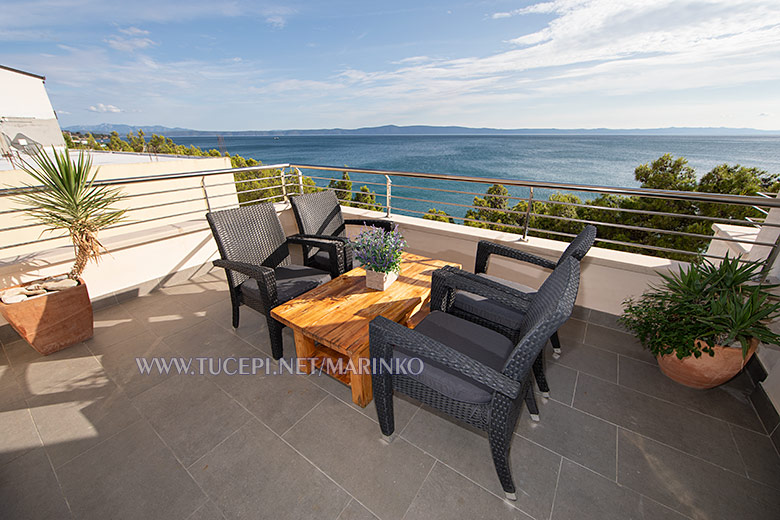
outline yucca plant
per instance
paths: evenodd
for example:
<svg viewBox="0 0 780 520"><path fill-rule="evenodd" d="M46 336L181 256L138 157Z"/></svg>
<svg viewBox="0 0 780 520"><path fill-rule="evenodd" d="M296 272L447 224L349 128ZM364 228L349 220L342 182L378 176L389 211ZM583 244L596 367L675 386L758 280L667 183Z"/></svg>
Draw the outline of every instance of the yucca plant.
<svg viewBox="0 0 780 520"><path fill-rule="evenodd" d="M780 337L769 329L767 323L780 314L780 305L767 291L778 286L758 283L762 263L749 262L727 256L719 265L706 260L694 263L668 274L661 274L663 282L638 298L626 300L620 321L639 338L643 345L655 355L675 354L679 360L689 356L699 357L704 353L713 356L715 345L728 346L739 344L745 357L748 353L750 342L754 337L765 343L779 344Z"/></svg>
<svg viewBox="0 0 780 520"><path fill-rule="evenodd" d="M93 173L91 157L85 151L80 152L76 161L72 160L67 150L60 152L53 148L51 156L42 149L36 150L28 160L22 160L22 169L34 179L35 184L25 184L31 190L15 197L16 202L24 206L32 219L46 226L48 231L66 230L74 244L75 262L69 273L70 278L79 279L89 259L97 261L104 248L97 238L98 231L123 220L126 210L112 207L124 197L119 189L95 184L98 168Z"/></svg>

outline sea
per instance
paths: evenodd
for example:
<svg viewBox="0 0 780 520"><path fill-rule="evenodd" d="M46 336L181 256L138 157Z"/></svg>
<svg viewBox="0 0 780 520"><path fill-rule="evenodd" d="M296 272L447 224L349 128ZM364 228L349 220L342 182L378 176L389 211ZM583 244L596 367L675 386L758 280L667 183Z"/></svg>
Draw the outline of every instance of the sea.
<svg viewBox="0 0 780 520"><path fill-rule="evenodd" d="M700 178L718 164L742 165L780 174L780 136L645 136L631 135L445 136L383 135L371 136L332 135L328 136L223 136L223 145L228 153L258 160L265 164L291 163L339 167L421 172L503 179L515 179L621 187L638 187L633 172L637 166L651 162L666 153L685 158ZM392 210L417 216L431 208L443 210L455 217L462 217L476 194L484 194L489 184L450 182L392 176ZM385 204L384 176L350 173L355 191L366 182L377 195L377 201ZM177 144L194 145L203 149L220 148L219 136L172 137ZM341 173L303 170L304 175L334 178ZM510 194L519 198L528 197L527 188L511 188ZM453 193L420 190L413 187L438 188L471 193ZM547 198L554 190L537 190L533 197ZM575 192L585 200L595 196L588 192ZM314 179L319 186L327 186L328 180Z"/></svg>

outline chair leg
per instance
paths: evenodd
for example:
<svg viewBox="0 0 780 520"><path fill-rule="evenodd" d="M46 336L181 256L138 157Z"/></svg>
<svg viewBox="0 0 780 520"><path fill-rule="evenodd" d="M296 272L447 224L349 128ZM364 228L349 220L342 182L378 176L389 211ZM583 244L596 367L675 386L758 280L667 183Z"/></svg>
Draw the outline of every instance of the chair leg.
<svg viewBox="0 0 780 520"><path fill-rule="evenodd" d="M238 304L232 304L232 324L233 328L238 328L239 324L240 313L239 306Z"/></svg>
<svg viewBox="0 0 780 520"><path fill-rule="evenodd" d="M529 412L531 419L535 422L539 422L540 419L539 412L532 386L529 386L526 391L525 398L525 402Z"/></svg>
<svg viewBox="0 0 780 520"><path fill-rule="evenodd" d="M278 360L282 358L283 354L283 340L282 333L283 325L269 316L267 318L267 322L272 353L273 360Z"/></svg>
<svg viewBox="0 0 780 520"><path fill-rule="evenodd" d="M550 389L545 376L545 367L544 350L537 357L533 365L533 372L538 387L544 398L549 398L549 393Z"/></svg>
<svg viewBox="0 0 780 520"><path fill-rule="evenodd" d="M553 348L553 358L556 359L560 358L561 351L561 347L557 331L556 330L550 338Z"/></svg>
<svg viewBox="0 0 780 520"><path fill-rule="evenodd" d="M507 433L505 425L497 425L491 427L488 432L489 442L495 468L499 479L507 499L512 501L516 500L516 491L512 476L511 467L509 460L509 455L511 436L511 432Z"/></svg>
<svg viewBox="0 0 780 520"><path fill-rule="evenodd" d="M394 440L394 408L392 384L392 377L388 374L372 374L373 397L381 430L388 444Z"/></svg>

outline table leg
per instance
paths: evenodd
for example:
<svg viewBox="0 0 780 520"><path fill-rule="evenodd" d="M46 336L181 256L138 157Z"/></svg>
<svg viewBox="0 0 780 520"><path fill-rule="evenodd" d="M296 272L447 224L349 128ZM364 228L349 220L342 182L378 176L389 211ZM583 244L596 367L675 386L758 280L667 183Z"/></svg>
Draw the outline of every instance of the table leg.
<svg viewBox="0 0 780 520"><path fill-rule="evenodd" d="M315 351L315 344L314 340L306 336L301 332L297 330L294 330L294 338L296 350L296 355L299 360L314 357ZM302 363L299 361L301 370L309 374L311 368L309 363Z"/></svg>
<svg viewBox="0 0 780 520"><path fill-rule="evenodd" d="M365 351L363 356L359 355L355 355L352 359L353 366L355 367L355 372L351 374L350 383L352 394L352 399L354 403L363 408L367 406L371 401L373 397L372 388L372 384L370 368L367 357L368 352Z"/></svg>

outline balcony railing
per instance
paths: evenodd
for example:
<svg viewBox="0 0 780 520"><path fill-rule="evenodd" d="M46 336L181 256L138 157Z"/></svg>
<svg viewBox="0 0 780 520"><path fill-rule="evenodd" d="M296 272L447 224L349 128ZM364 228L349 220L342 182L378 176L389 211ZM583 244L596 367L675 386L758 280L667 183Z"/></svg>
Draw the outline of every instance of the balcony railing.
<svg viewBox="0 0 780 520"><path fill-rule="evenodd" d="M499 184L518 190L525 190L528 194L489 195L510 202L526 201L526 210L501 209L497 211L522 217L522 225L501 223L500 227L511 229L524 238L533 235L572 237L571 233L533 227L530 222L533 217L651 234L655 236L668 235L708 241L714 238L710 235L676 230L539 213L534 210L536 204L580 208L588 207L599 211L693 220L718 224L742 225L750 229L779 228L780 224L769 222L764 218L737 219L672 212L615 207L592 206L582 203L541 199L538 191L546 190L591 195L612 195L754 208L766 215L771 208L780 208L780 201L772 195L748 196L724 194L591 185L503 178L490 178L391 170L383 170L284 163L280 164L102 180L96 184L113 186L150 185L148 190L127 195L128 200L139 200L139 205L129 205L130 219L111 228L127 228L173 218L192 219L203 215L203 204L196 209L184 208L188 204L202 202L208 210L217 210L235 206L238 192L239 204L266 201L281 201L311 188L304 182L304 173L320 188L332 180L340 180L340 173L360 174L364 178L379 178L380 182L352 179L356 184L372 186L388 217L395 213L420 217L427 213L413 207L423 203L435 208L486 209L469 203L469 197L486 196L475 188ZM695 257L701 252L601 237L597 241L605 245ZM761 241L753 238L717 237L719 241L768 247L767 266L771 266L780 251L780 236L774 241ZM53 235L22 241L0 240L0 251L62 239L64 235ZM200 184L159 190L152 188L157 182L199 178ZM229 190L224 193L209 194L209 190L219 187L245 185L253 180L268 184L258 188ZM0 236L7 237L9 232L32 228L38 224L20 224L0 227ZM38 187L0 189L0 197L9 197ZM141 203L142 197L170 194L170 200L149 204ZM457 221L493 225L497 223L463 216L452 216ZM234 176L233 180L206 185L206 179L227 174ZM164 214L133 219L133 215L162 208L168 210ZM438 181L437 186L422 186L412 183L418 180ZM25 210L14 208L0 211L0 215L16 214ZM396 184L393 192L393 179L412 180L410 184ZM235 174L257 173L235 181ZM442 194L455 196L455 200L440 200ZM361 191L338 189L353 194ZM269 190L278 190L269 196Z"/></svg>

